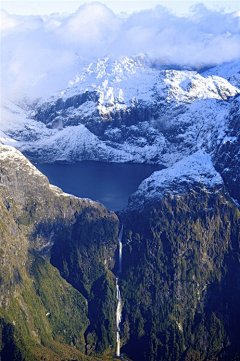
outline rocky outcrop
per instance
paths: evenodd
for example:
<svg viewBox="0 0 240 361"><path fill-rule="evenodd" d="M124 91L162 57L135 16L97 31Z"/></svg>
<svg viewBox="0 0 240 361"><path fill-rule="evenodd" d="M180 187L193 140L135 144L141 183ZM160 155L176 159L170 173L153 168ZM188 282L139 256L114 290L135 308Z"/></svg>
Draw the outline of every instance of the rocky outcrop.
<svg viewBox="0 0 240 361"><path fill-rule="evenodd" d="M32 115L36 120L44 123L50 128L62 128L71 125L77 125L82 122L83 124L87 122L88 117L84 117L85 113L81 114L82 105L87 106L94 106L97 102L99 97L96 92L89 92L87 91L81 94L75 95L64 100L60 98L55 102L50 102L41 104L41 106L37 106ZM78 114L74 113L74 109L78 109Z"/></svg>
<svg viewBox="0 0 240 361"><path fill-rule="evenodd" d="M224 181L232 197L240 204L240 171L239 173L240 165L240 98L238 95L232 103L227 121L228 126L226 134L223 140L219 145L214 155L214 160L216 168L221 174Z"/></svg>

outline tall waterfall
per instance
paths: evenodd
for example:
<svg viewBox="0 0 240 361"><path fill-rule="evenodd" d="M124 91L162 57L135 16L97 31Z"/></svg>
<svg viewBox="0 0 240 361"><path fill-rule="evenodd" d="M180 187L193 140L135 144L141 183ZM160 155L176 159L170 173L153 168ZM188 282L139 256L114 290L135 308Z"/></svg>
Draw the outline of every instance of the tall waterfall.
<svg viewBox="0 0 240 361"><path fill-rule="evenodd" d="M123 225L122 225L119 235L118 241L119 245L119 270L118 275L120 275L122 271L122 241L123 229Z"/></svg>
<svg viewBox="0 0 240 361"><path fill-rule="evenodd" d="M122 241L123 227L122 225L119 235L119 240L118 238L119 248L119 265L118 276L116 279L116 284L117 304L116 317L117 331L117 335L116 356L120 356L120 328L122 313L122 309L121 296L119 286L119 277L122 271Z"/></svg>
<svg viewBox="0 0 240 361"><path fill-rule="evenodd" d="M117 298L117 308L116 315L117 333L117 339L116 352L116 356L120 356L120 328L122 308L121 301L121 296L118 283L118 278L116 278L116 282Z"/></svg>

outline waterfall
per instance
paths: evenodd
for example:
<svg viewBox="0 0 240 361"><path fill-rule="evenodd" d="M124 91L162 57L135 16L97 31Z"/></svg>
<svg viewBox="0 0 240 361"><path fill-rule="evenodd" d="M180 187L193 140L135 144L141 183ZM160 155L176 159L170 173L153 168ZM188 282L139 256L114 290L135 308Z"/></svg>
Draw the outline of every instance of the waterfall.
<svg viewBox="0 0 240 361"><path fill-rule="evenodd" d="M116 315L117 333L116 356L120 357L120 328L122 313L122 309L121 296L119 286L119 277L122 271L122 242L123 226L122 226L120 231L118 240L119 246L119 265L118 276L116 279L116 286L117 306Z"/></svg>
<svg viewBox="0 0 240 361"><path fill-rule="evenodd" d="M118 278L116 278L116 282L117 298L117 308L116 315L117 333L117 339L116 352L116 356L120 356L120 328L122 307L121 302L121 296L118 283Z"/></svg>
<svg viewBox="0 0 240 361"><path fill-rule="evenodd" d="M122 239L123 229L123 225L122 225L119 235L118 241L119 245L119 270L118 275L120 275L122 271Z"/></svg>

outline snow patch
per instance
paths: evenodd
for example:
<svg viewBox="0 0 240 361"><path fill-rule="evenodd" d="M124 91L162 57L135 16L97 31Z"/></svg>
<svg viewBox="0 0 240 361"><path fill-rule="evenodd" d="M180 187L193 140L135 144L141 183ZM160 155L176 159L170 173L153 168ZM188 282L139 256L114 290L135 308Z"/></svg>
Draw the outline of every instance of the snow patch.
<svg viewBox="0 0 240 361"><path fill-rule="evenodd" d="M176 195L181 194L186 190L197 184L203 187L208 191L211 191L214 187L218 187L224 184L221 176L214 168L210 155L202 152L198 152L189 156L174 164L173 166L163 170L154 172L152 175L141 183L137 191L130 197L129 206L132 207L138 207L143 205L145 200L157 199L165 194L169 192Z"/></svg>

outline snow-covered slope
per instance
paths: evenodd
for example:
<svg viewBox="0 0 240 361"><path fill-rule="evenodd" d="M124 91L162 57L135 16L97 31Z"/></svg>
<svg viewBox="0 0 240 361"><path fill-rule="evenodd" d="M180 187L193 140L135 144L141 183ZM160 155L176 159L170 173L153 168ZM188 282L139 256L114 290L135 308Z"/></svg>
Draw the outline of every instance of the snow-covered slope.
<svg viewBox="0 0 240 361"><path fill-rule="evenodd" d="M212 149L212 144L225 137L225 120L233 97L240 93L239 89L230 84L227 80L218 76L203 76L194 71L158 70L144 66L141 61L127 58L116 60L105 58L83 65L81 71L74 80L69 82L69 87L48 99L42 99L35 105L28 106L21 102L21 107L4 102L1 125L2 134L1 139L3 143L10 143L15 142L15 146L36 161L48 162L63 161L73 161L87 159L121 162L138 162L161 163L167 166L202 147L208 151Z"/></svg>
<svg viewBox="0 0 240 361"><path fill-rule="evenodd" d="M229 113L226 119L225 137L221 141L213 153L213 160L216 168L221 174L225 183L231 194L233 198L237 200L240 205L240 96L237 96L233 101L230 106Z"/></svg>
<svg viewBox="0 0 240 361"><path fill-rule="evenodd" d="M96 135L91 132L82 124L80 124L59 129L51 129L41 122L29 118L25 111L18 106L5 101L2 105L2 117L0 135L0 143L11 145L20 150L32 160L43 162L54 162L56 161L69 162L79 161L87 159L114 162L151 162L156 155L164 146L165 140L163 136L147 123L142 125L141 133L148 132L148 137L153 140L149 143L144 139L135 137L135 133L138 134L138 127L130 127L129 132L133 138L131 142L120 144L116 142L107 141L99 139ZM111 129L109 132L111 137L119 137L119 129Z"/></svg>
<svg viewBox="0 0 240 361"><path fill-rule="evenodd" d="M202 73L183 70L164 70L152 68L141 57L133 59L125 58L115 60L106 57L87 63L83 61L79 66L79 72L74 79L70 81L67 89L62 90L46 99L42 99L33 104L23 100L18 105L5 101L2 105L2 118L0 128L0 142L13 145L32 160L40 162L73 162L83 160L97 160L111 162L121 162L158 163L169 167L199 151L210 155L222 175L227 174L228 163L234 153L237 160L233 163L239 165L239 154L235 154L239 143L239 106L240 92L238 80L240 69L240 63L236 61L218 66ZM240 181L238 169L232 164L229 173L232 179L234 171L236 182ZM236 199L239 192L234 192ZM227 148L225 144L232 144Z"/></svg>
<svg viewBox="0 0 240 361"><path fill-rule="evenodd" d="M152 200L162 198L168 193L172 195L180 195L189 192L197 187L201 187L207 191L217 191L219 187L223 187L224 183L221 176L215 169L211 159L210 155L199 151L174 164L173 166L163 170L154 172L152 175L141 183L138 189L130 198L128 206L131 210L135 208L139 210L144 207L146 203Z"/></svg>
<svg viewBox="0 0 240 361"><path fill-rule="evenodd" d="M158 70L145 65L138 57L137 59L125 58L116 60L107 57L93 61L89 64L81 64L81 71L76 75L75 79L70 81L68 88L52 96L51 101L54 102L61 97L63 101L75 95L81 94L85 92L97 92L99 99L98 104L99 108L109 105L118 104L120 107L123 102L126 106L130 106L134 100L151 101L157 94L168 95L167 100L183 101L191 100L193 97L201 99L210 98L220 99L232 95L234 86L228 85L228 80L233 76L238 74L240 70L240 66L238 61L222 65L211 69L207 72L200 74L195 71ZM49 101L51 99L42 99L39 105Z"/></svg>
<svg viewBox="0 0 240 361"><path fill-rule="evenodd" d="M214 75L223 78L227 80L234 86L240 88L240 59L236 59L236 60L231 62L219 65L204 72L202 75L207 77L210 76Z"/></svg>
<svg viewBox="0 0 240 361"><path fill-rule="evenodd" d="M236 95L239 91L224 78L217 76L203 76L194 71L158 70L143 66L141 62L126 58L114 61L108 58L104 58L93 62L83 68L73 81L69 81L69 87L48 99L42 99L31 114L32 117L43 122L52 128L59 128L69 125L75 125L81 123L86 124L90 130L99 135L105 130L106 126L119 120L124 124L134 124L139 121L157 119L170 108L184 104L188 104L196 100L214 99L219 100L225 100L229 97ZM104 126L97 124L104 122Z"/></svg>

